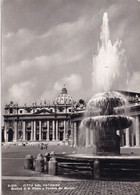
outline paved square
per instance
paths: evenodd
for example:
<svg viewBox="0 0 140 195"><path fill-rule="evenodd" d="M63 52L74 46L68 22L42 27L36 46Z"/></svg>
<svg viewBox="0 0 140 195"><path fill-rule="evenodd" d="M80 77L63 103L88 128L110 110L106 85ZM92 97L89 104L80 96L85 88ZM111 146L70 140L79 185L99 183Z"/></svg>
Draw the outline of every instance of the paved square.
<svg viewBox="0 0 140 195"><path fill-rule="evenodd" d="M77 172L69 174L65 174L63 173L57 176L51 176L44 173L38 173L34 171L28 170L24 170L24 158L26 154L31 154L35 157L39 153L45 154L47 150L42 150L35 146L29 147L15 146L6 148L2 147L2 185L3 195L27 195L25 194L33 195L39 195L37 194L46 195L75 195L132 195L140 195L140 181L135 180L123 181L120 177L119 181L106 181L101 180L99 181L93 180L92 175L88 175L82 174ZM59 150L63 151L64 149L57 147L55 149L57 153L61 152ZM47 152L54 150L54 146L49 146ZM66 152L74 149L66 149L65 147Z"/></svg>

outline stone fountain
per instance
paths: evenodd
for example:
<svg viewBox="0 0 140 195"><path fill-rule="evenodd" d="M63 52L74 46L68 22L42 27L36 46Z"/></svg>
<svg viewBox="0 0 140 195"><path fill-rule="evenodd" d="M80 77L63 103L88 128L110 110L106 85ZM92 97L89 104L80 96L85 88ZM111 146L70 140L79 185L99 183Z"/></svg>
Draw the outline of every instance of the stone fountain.
<svg viewBox="0 0 140 195"><path fill-rule="evenodd" d="M99 179L105 172L107 176L109 172L114 173L119 173L125 170L125 174L129 172L131 177L133 169L137 172L137 166L138 168L138 172L140 171L139 167L140 157L132 155L128 156L121 154L120 156L120 137L116 133L117 130L125 129L131 126L133 119L123 113L117 114L119 107L124 108L127 101L125 97L117 91L113 89L121 90L125 88L125 84L127 83L127 73L126 68L125 53L124 49L121 49L121 41L116 41L113 45L109 36L108 18L108 14L104 12L103 19L102 29L100 34L101 46L97 50L96 55L93 56L93 72L92 76L93 86L92 92L93 91L98 93L90 99L87 105L85 117L82 122L83 126L80 130L79 128L81 141L84 143L83 139L85 134L86 128L90 129L92 136L94 131L95 148L91 147L89 153L89 148L84 147L84 153L82 148L83 144L77 148L76 153L68 154L64 154L56 155L55 157L60 167L71 170L75 169L82 170L90 170L94 176L95 179Z"/></svg>
<svg viewBox="0 0 140 195"><path fill-rule="evenodd" d="M121 106L125 104L126 103L126 99L120 93L112 91L113 92L104 92L96 95L88 102L87 109L87 115L88 117L83 120L83 124L92 131L95 130L95 138L96 154L99 155L119 155L120 153L120 138L116 133L117 130L121 130L129 127L132 123L132 118L124 115L116 115L115 107ZM96 112L93 112L98 109L98 116L96 116Z"/></svg>

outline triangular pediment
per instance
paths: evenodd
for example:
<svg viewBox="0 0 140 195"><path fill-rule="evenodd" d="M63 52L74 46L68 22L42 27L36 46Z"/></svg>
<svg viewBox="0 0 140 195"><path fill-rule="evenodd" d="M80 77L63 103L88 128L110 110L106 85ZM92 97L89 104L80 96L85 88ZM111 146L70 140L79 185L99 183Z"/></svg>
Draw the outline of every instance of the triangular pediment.
<svg viewBox="0 0 140 195"><path fill-rule="evenodd" d="M53 113L48 109L43 108L39 110L35 112L33 113L35 114L48 114Z"/></svg>

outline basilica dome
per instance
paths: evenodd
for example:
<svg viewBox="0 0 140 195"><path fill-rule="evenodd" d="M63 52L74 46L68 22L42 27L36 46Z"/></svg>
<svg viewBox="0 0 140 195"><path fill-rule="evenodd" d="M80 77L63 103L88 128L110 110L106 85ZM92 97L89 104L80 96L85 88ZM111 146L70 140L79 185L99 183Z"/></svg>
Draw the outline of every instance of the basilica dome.
<svg viewBox="0 0 140 195"><path fill-rule="evenodd" d="M55 99L54 103L57 104L64 104L68 105L73 104L73 99L68 93L66 88L64 87L66 86L64 86L61 91L61 92L57 98Z"/></svg>

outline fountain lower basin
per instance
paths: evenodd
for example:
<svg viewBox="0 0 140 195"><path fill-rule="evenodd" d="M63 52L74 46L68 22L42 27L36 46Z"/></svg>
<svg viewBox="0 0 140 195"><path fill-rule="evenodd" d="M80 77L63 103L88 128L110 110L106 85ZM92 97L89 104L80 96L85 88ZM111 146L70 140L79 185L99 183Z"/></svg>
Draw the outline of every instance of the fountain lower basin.
<svg viewBox="0 0 140 195"><path fill-rule="evenodd" d="M62 171L66 170L70 173L75 170L80 171L80 173L86 171L85 174L89 176L91 174L94 179L107 178L105 179L113 178L126 179L131 178L140 178L140 170L139 166L140 160L140 156L136 155L128 155L123 154L119 156L111 156L102 155L104 156L90 154L92 155L82 154L56 154L55 157L58 163L58 168L60 165Z"/></svg>
<svg viewBox="0 0 140 195"><path fill-rule="evenodd" d="M106 129L119 130L127 128L132 125L132 119L133 121L132 117L130 117L123 115L106 115L102 116L99 116L89 117L83 120L83 123L87 128L96 130L103 129L101 128L108 130Z"/></svg>

